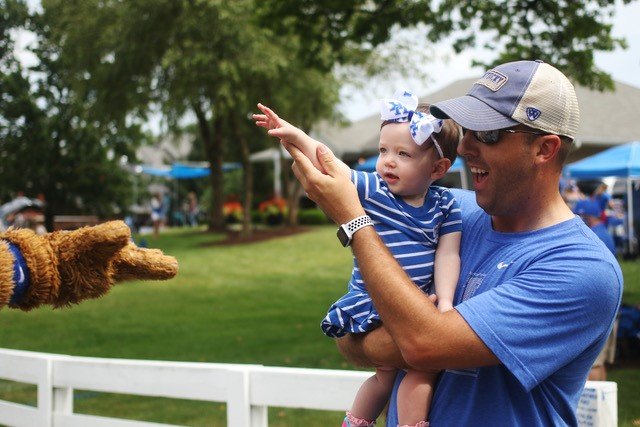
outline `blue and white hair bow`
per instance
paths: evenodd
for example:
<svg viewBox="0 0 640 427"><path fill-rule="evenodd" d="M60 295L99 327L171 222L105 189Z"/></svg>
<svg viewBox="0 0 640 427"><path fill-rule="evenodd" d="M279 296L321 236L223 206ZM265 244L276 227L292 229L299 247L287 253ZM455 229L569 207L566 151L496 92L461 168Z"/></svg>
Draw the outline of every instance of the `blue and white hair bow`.
<svg viewBox="0 0 640 427"><path fill-rule="evenodd" d="M381 118L383 121L400 122L410 122L410 132L413 140L420 146L431 137L440 158L444 158L443 152L437 140L433 137L433 133L437 133L441 131L443 124L443 120L439 119L428 113L414 111L418 105L418 98L414 94L406 90L402 89L395 92L392 98L386 98L381 100Z"/></svg>

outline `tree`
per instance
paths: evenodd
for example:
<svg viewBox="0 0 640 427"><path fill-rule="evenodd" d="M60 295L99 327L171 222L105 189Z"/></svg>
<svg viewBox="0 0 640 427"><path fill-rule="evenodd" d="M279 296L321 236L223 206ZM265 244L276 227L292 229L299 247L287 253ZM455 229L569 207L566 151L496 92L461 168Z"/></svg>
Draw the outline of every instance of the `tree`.
<svg viewBox="0 0 640 427"><path fill-rule="evenodd" d="M0 158L0 173L6 186L2 191L5 198L20 190L30 196L43 195L46 200L46 224L48 229L52 228L54 214L59 213L88 213L108 217L126 203L131 188L126 174L118 165L121 156L131 155L135 146L131 141L131 136L140 139L137 128L117 127L112 123L87 119L84 101L78 98L69 84L56 47L47 43L46 27L36 18L25 19L26 6L21 2L9 1L5 10L15 24L14 28L28 28L38 36L40 44L34 51L39 61L29 73L25 72L10 48L3 49L2 67L3 73L0 79L0 136L2 151ZM2 46L11 46L4 32Z"/></svg>
<svg viewBox="0 0 640 427"><path fill-rule="evenodd" d="M439 41L443 36L454 35L454 47L457 53L477 44L479 35L492 35L483 45L497 53L496 57L488 60L478 60L473 64L487 67L505 62L523 59L540 59L552 64L563 71L581 85L600 90L613 89L612 77L596 67L594 61L594 51L612 51L619 47L626 48L625 40L612 37L611 18L614 14L615 0L593 0L571 1L541 0L534 1L522 0L470 2L459 0L445 0L440 3L430 38ZM625 5L633 0L624 0Z"/></svg>
<svg viewBox="0 0 640 427"><path fill-rule="evenodd" d="M273 44L276 35L269 29L256 22L253 0L164 1L108 2L93 0L43 0L44 18L52 29L51 42L60 46L61 54L70 74L77 76L75 89L94 104L93 115L121 122L126 117L142 117L152 104L158 105L172 126L178 127L185 116L195 120L211 169L212 204L209 222L210 229L224 226L222 211L222 165L226 154L236 152L242 159L248 185L252 167L248 160L250 135L244 130L251 125L247 118L258 99L282 99L293 94L292 88L301 88L310 83L302 81L293 83L289 77L298 52L304 48L297 37L284 38ZM247 187L245 206L247 213L251 207L251 195ZM273 81L282 82L282 88L274 89ZM266 139L253 137L262 144L267 144ZM326 105L321 100L310 105ZM243 150L233 150L238 143ZM96 37L85 37L90 32ZM336 100L332 94L328 99Z"/></svg>
<svg viewBox="0 0 640 427"><path fill-rule="evenodd" d="M612 37L611 19L615 10L615 0L583 0L567 1L545 0L486 0L482 1L446 0L435 2L427 0L355 0L350 2L303 0L275 0L262 3L265 15L277 28L278 33L300 33L309 47L308 60L313 61L328 45L334 53L320 63L328 68L337 63L353 62L354 55L353 45L358 46L356 58L364 64L372 57L366 54L390 38L394 31L424 23L430 28L425 44L451 38L454 49L457 53L481 43L495 53L495 57L476 60L473 64L487 67L504 62L522 59L541 59L554 65L581 84L596 89L612 89L613 83L610 76L596 67L594 61L594 52L627 47L624 39ZM622 0L626 5L635 0ZM381 68L373 67L375 73Z"/></svg>

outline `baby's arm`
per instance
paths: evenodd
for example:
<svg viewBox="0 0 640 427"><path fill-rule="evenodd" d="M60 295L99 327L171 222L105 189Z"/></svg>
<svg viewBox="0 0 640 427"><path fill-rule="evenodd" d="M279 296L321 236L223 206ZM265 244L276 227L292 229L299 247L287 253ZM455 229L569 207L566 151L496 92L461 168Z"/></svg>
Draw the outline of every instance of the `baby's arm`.
<svg viewBox="0 0 640 427"><path fill-rule="evenodd" d="M259 102L258 107L264 114L253 114L253 119L256 120L256 125L267 129L269 135L280 139L282 143L293 145L302 151L312 162L317 169L324 172L324 170L317 159L316 150L320 143L301 130L282 119L272 110ZM350 168L340 160L339 162L344 173L350 174Z"/></svg>
<svg viewBox="0 0 640 427"><path fill-rule="evenodd" d="M459 252L460 248L461 232L452 232L440 236L436 250L434 268L434 281L435 291L437 298L438 309L442 312L453 309L453 299L460 272L460 257Z"/></svg>

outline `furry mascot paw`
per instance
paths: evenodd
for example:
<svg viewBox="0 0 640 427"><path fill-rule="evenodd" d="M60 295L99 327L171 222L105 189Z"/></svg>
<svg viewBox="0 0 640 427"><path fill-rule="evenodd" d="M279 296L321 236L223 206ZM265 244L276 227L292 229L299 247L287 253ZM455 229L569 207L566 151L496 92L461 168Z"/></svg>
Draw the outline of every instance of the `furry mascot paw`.
<svg viewBox="0 0 640 427"><path fill-rule="evenodd" d="M42 235L38 235L28 229L11 229L0 235L0 264L0 307L7 305L27 311L42 305L50 305L55 308L68 306L90 298L97 298L108 292L115 283L130 280L166 280L174 277L178 271L178 263L174 257L164 255L160 250L138 248L132 241L129 227L123 221L112 221L95 226L90 226L71 231L58 231ZM24 295L16 302L10 302L16 286L14 264L16 257L7 241L16 246L24 259L28 272L30 283Z"/></svg>

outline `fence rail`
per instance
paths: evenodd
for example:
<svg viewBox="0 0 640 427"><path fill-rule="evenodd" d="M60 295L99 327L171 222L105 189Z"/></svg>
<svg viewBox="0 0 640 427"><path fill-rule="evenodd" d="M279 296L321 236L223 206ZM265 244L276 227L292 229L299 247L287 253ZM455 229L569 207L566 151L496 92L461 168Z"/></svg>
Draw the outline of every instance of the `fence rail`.
<svg viewBox="0 0 640 427"><path fill-rule="evenodd" d="M269 407L280 407L338 411L347 409L361 384L372 373L359 371L269 367L254 365L153 361L80 357L4 349L0 349L0 379L36 385L37 389L37 407L0 400L0 424L15 427L157 427L170 425L149 422L76 414L73 409L74 389L89 391L226 403L227 426L268 427L267 411ZM608 382L592 383L588 382L580 404L579 415L581 426L615 426L617 422L617 384Z"/></svg>

